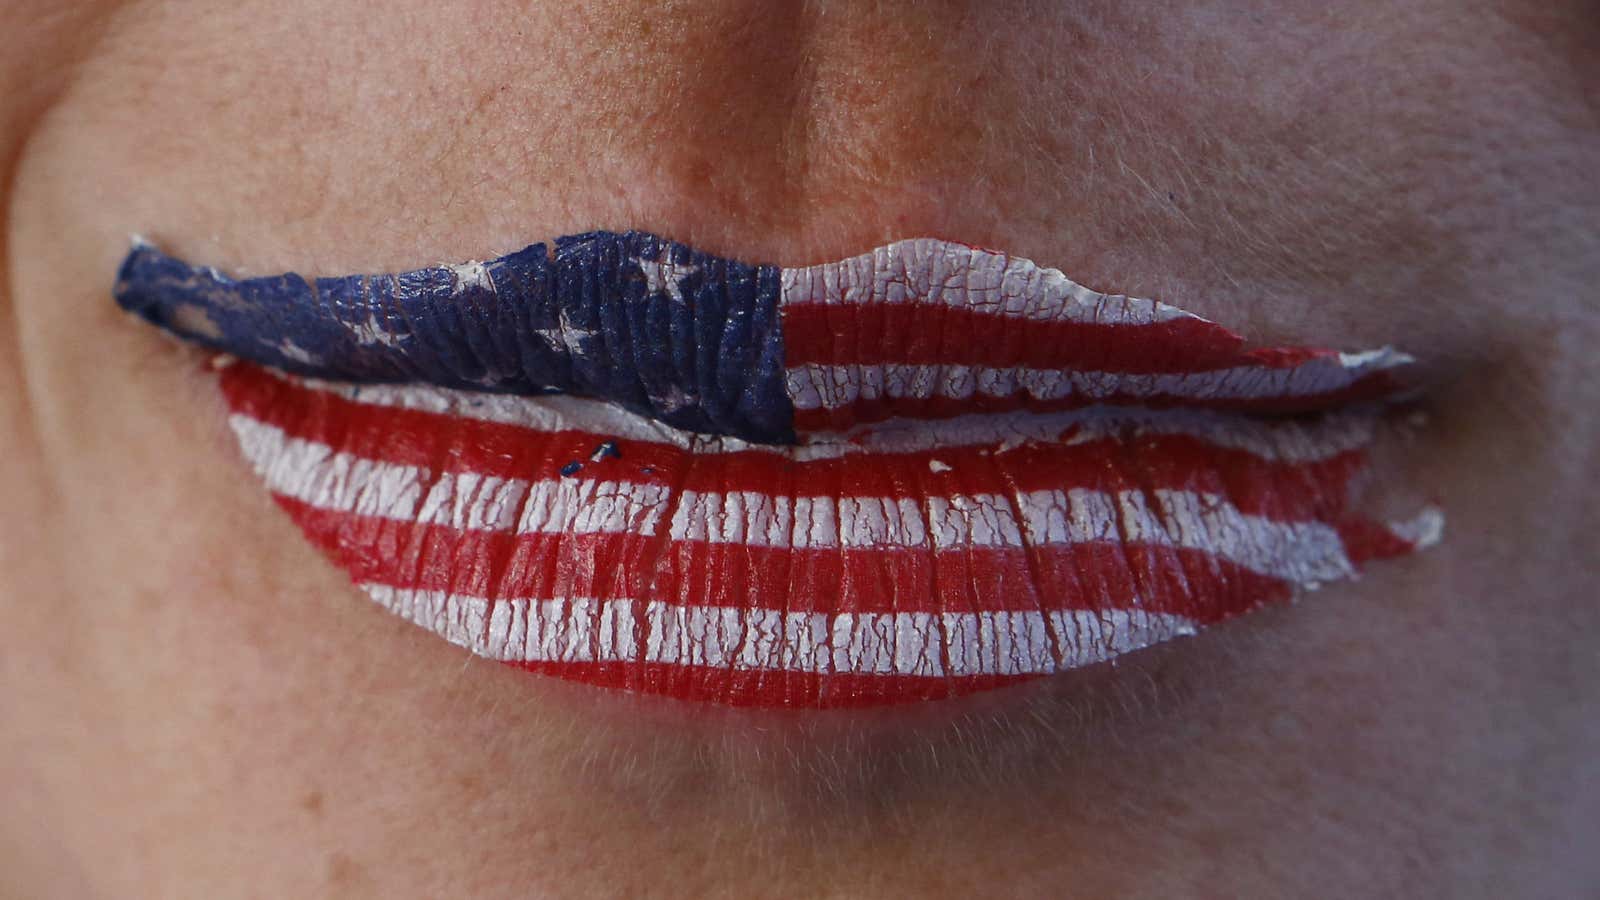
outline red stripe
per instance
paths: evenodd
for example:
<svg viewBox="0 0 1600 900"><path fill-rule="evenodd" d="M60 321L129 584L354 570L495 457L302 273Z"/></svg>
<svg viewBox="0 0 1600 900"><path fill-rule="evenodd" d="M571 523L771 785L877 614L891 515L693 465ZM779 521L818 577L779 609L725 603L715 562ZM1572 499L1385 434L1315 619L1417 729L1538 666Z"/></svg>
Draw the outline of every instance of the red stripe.
<svg viewBox="0 0 1600 900"><path fill-rule="evenodd" d="M970 447L906 454L860 454L842 458L795 463L759 452L698 457L682 485L703 492L753 491L771 496L884 497L920 499L937 496L1000 494L1081 487L1106 491L1165 488L1208 492L1225 496L1242 511L1283 521L1321 518L1337 514L1345 505L1350 480L1365 466L1365 452L1357 449L1311 463L1275 463L1243 451L1219 447L1186 435L1138 435L1131 430L1119 440L1094 440L1077 443L1028 444L1000 453L989 447ZM933 471L929 464L936 461L949 471ZM1071 440L1070 431L1059 438Z"/></svg>
<svg viewBox="0 0 1600 900"><path fill-rule="evenodd" d="M1043 400L1022 392L999 396L977 393L967 397L890 397L860 398L835 408L795 409L794 426L798 432L838 431L862 424L898 418L915 419L945 419L963 415L1008 412L1059 412L1099 405L1125 405L1153 409L1201 409L1262 415L1282 415L1320 412L1355 403L1374 401L1393 395L1401 386L1389 371L1380 371L1363 376L1343 389L1315 394L1228 398L1194 398L1163 395L1148 397L1117 395L1093 399L1078 395Z"/></svg>
<svg viewBox="0 0 1600 900"><path fill-rule="evenodd" d="M657 538L628 533L596 534L520 534L461 529L320 509L289 497L273 495L311 541L325 551L358 582L376 582L400 588L431 590L494 598L596 597L606 599L642 597L648 589Z"/></svg>
<svg viewBox="0 0 1600 900"><path fill-rule="evenodd" d="M1010 548L987 547L939 551L898 548L791 549L679 540L668 545L649 598L682 605L770 606L775 598L784 598L786 609L813 612L938 612L1097 610L1132 609L1186 616L1204 625L1290 595L1289 584L1195 550L1099 542Z"/></svg>
<svg viewBox="0 0 1600 900"><path fill-rule="evenodd" d="M795 549L694 541L668 541L658 556L652 538L631 534L520 534L463 530L318 509L281 495L277 499L313 543L329 554L355 581L497 599L587 597L700 606L762 607L811 612L939 612L1136 609L1184 616L1204 625L1289 596L1290 585L1197 550L1098 542L1011 548L979 547L939 551L893 548Z"/></svg>
<svg viewBox="0 0 1600 900"><path fill-rule="evenodd" d="M601 687L668 696L683 700L731 705L794 708L843 708L948 698L1034 680L1039 675L966 675L955 678L860 674L746 670L698 665L638 662L515 662L505 663L516 668Z"/></svg>
<svg viewBox="0 0 1600 900"><path fill-rule="evenodd" d="M782 313L786 365L793 366L810 363L831 365L870 364L966 365L1144 373L1177 373L1244 365L1292 366L1288 358L1276 359L1243 351L1244 338L1214 323L1192 317L1139 325L1043 321L935 303L787 303Z"/></svg>
<svg viewBox="0 0 1600 900"><path fill-rule="evenodd" d="M239 364L224 371L224 390L233 409L302 439L319 442L356 456L439 471L466 472L528 480L555 479L571 461L583 466L573 477L657 484L710 493L750 491L779 496L877 496L914 498L1086 487L1108 490L1160 487L1211 492L1225 496L1243 511L1284 521L1336 516L1343 508L1349 481L1364 465L1364 453L1356 449L1313 463L1274 463L1244 451L1218 447L1193 436L1141 434L1131 427L1120 439L1025 445L1003 453L977 446L903 454L863 454L800 462L766 451L696 455L668 444L620 440L587 431L542 432L526 427L353 402L330 393L298 387L258 368ZM621 455L590 463L595 448L607 440L616 445ZM936 461L950 471L933 472L929 464ZM1074 437L1070 429L1058 437L1064 442Z"/></svg>

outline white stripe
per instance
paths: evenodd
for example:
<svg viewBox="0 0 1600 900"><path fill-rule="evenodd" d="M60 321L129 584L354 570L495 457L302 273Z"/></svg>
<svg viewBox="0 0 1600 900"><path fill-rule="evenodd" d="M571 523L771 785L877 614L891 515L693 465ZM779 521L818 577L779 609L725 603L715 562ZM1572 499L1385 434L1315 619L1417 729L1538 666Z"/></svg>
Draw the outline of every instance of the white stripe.
<svg viewBox="0 0 1600 900"><path fill-rule="evenodd" d="M365 584L361 587L380 605L479 655L503 661L649 662L733 669L939 677L1041 674L1097 663L1128 651L1197 630L1185 617L1134 610L1087 610L836 614L646 603L639 623L633 600L602 601L591 598L489 601L483 598Z"/></svg>
<svg viewBox="0 0 1600 900"><path fill-rule="evenodd" d="M592 661L636 658L638 651L632 605L628 600L606 601L584 598L490 602L480 598L398 588L372 583L361 585L369 596L390 611L478 654L499 660Z"/></svg>
<svg viewBox="0 0 1600 900"><path fill-rule="evenodd" d="M519 533L627 533L645 536L653 535L668 506L671 490L668 486L633 482L589 482L564 479L558 481L539 481L531 483L529 501L518 525Z"/></svg>
<svg viewBox="0 0 1600 900"><path fill-rule="evenodd" d="M1157 506L1151 509L1144 492L1125 491L1114 494L1079 488L1022 492L1014 500L994 494L930 497L920 503L911 498L770 496L751 491L712 495L686 490L669 526L671 539L806 549L898 548L948 550L980 547L1021 548L1103 541L1202 551L1264 575L1282 578L1307 587L1354 574L1338 531L1320 522L1282 522L1244 513L1220 495L1163 489L1151 492Z"/></svg>
<svg viewBox="0 0 1600 900"><path fill-rule="evenodd" d="M916 422L901 420L868 424L845 431L810 433L799 446L754 444L734 438L698 435L675 429L600 400L560 395L529 397L461 391L420 384L362 385L274 375L305 387L371 406L417 410L445 416L513 425L539 432L574 430L620 439L664 444L698 454L762 452L801 462L863 454L898 454L957 448L1054 442L1070 430L1074 443L1124 435L1188 435L1220 447L1249 453L1270 461L1312 462L1368 445L1373 435L1372 417L1354 414L1326 415L1315 421L1257 420L1201 410L1100 407L1030 415L1004 414L972 415Z"/></svg>
<svg viewBox="0 0 1600 900"><path fill-rule="evenodd" d="M1354 573L1337 531L1319 522L1280 522L1244 513L1220 495L1163 489L1154 490L1155 509L1138 490L1115 494L1077 488L1025 492L1012 499L996 494L938 496L918 499L866 496L775 496L749 491L718 493L683 491L668 528L672 540L801 549L895 548L948 550L975 547L1013 548L1104 541L1199 550L1259 573L1310 586ZM427 470L357 457L315 442L286 436L280 429L237 414L229 418L246 456L263 476L269 490L321 509L466 529L542 533L654 535L672 496L666 485L569 479L526 481Z"/></svg>
<svg viewBox="0 0 1600 900"><path fill-rule="evenodd" d="M1023 394L1038 400L1054 401L1076 398L1088 404L1114 397L1134 399L1169 398L1216 400L1312 396L1340 390L1374 372L1408 364L1412 358L1386 347L1366 354L1342 354L1317 357L1290 368L1247 366L1196 372L1145 374L953 365L841 365L807 364L786 370L786 388L797 410L840 408L861 400L888 398L933 398L966 399L978 394L994 398Z"/></svg>
<svg viewBox="0 0 1600 900"><path fill-rule="evenodd" d="M755 492L703 493L686 489L679 500L669 527L671 539L802 549L839 546L839 511L833 497L776 497Z"/></svg>
<svg viewBox="0 0 1600 900"><path fill-rule="evenodd" d="M229 417L244 456L262 476L269 490L320 509L463 529L525 533L628 533L653 536L672 495L669 487L657 484L569 479L529 481L468 473L435 473L423 468L357 457L324 444L289 436L281 429L238 413Z"/></svg>
<svg viewBox="0 0 1600 900"><path fill-rule="evenodd" d="M781 271L781 303L786 306L808 303L849 304L917 302L942 305L1036 321L1082 322L1136 326L1179 319L1199 319L1191 314L1159 302L1096 292L1076 283L1057 270L1041 267L1027 259L931 238L902 240L850 259Z"/></svg>
<svg viewBox="0 0 1600 900"><path fill-rule="evenodd" d="M414 521L432 475L423 469L356 457L348 453L336 452L326 444L290 437L282 429L236 413L228 420L238 439L242 454L263 478L268 489L322 509Z"/></svg>
<svg viewBox="0 0 1600 900"><path fill-rule="evenodd" d="M750 491L707 493L685 490L668 529L672 539L799 549L848 549L882 547L933 548L939 550L981 546L1022 547L1022 535L1008 499L998 495L960 495L928 497L922 502L909 498L868 497L776 496Z"/></svg>
<svg viewBox="0 0 1600 900"><path fill-rule="evenodd" d="M1243 513L1219 495L1163 489L1151 491L1157 507L1153 509L1142 491L1125 491L1114 494L1074 488L1066 492L1042 491L1021 495L1019 502L1029 543L1035 545L1105 541L1201 551L1260 574L1284 579L1309 590L1327 581L1351 577L1355 572L1337 530L1320 522L1281 522Z"/></svg>

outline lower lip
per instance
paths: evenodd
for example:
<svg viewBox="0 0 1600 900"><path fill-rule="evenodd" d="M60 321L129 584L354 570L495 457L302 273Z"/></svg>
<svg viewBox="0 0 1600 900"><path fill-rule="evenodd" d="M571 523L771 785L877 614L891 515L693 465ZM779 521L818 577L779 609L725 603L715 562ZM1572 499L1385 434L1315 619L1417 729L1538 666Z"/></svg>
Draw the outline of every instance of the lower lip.
<svg viewBox="0 0 1600 900"><path fill-rule="evenodd" d="M1408 553L1429 539L1432 516L1390 527L1351 507L1351 481L1362 471L1374 424L1369 413L1334 413L1305 421L1250 419L1201 411L1098 408L1019 416L970 416L904 428L888 422L795 446L759 446L727 438L692 437L596 400L478 394L417 385L361 386L306 381L241 362L222 368L221 383L244 455L304 533L379 604L464 648L520 668L605 687L742 706L847 707L947 698L1095 664L1350 576L1370 558Z"/></svg>

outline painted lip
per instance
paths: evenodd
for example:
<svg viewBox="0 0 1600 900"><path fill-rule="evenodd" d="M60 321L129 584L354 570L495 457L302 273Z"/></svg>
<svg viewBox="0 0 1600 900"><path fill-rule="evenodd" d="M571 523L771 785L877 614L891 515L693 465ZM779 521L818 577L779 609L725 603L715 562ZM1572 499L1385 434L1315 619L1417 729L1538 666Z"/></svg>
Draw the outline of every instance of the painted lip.
<svg viewBox="0 0 1600 900"><path fill-rule="evenodd" d="M121 305L184 338L258 362L223 367L220 378L243 453L302 531L381 605L476 653L538 672L624 689L731 704L800 707L865 705L953 696L1097 663L1355 574L1366 560L1410 552L1437 539L1442 520L1433 509L1398 525L1363 517L1352 496L1381 407L1409 358L1388 348L1354 355L1307 348L1251 350L1229 330L1161 303L1095 293L1028 261L944 241L903 241L843 262L797 269L742 265L638 232L582 234L495 260L386 276L233 280L136 245L116 287Z"/></svg>

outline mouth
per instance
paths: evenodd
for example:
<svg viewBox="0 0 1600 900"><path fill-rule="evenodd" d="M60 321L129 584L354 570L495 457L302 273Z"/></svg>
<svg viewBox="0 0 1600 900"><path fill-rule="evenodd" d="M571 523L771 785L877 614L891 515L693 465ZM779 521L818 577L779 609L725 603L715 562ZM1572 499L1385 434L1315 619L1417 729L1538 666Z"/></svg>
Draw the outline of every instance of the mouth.
<svg viewBox="0 0 1600 900"><path fill-rule="evenodd" d="M841 707L942 699L1100 663L1355 575L1368 560L1405 554L1436 541L1443 521L1434 509L1394 524L1363 515L1355 495L1385 402L1401 391L1408 357L1389 348L1354 354L1307 348L1250 349L1230 330L1158 302L1095 293L1029 261L940 240L903 241L846 261L798 269L742 265L646 234L595 232L493 260L382 277L232 279L137 245L121 269L117 301L167 331L221 352L219 380L243 454L302 532L378 604L473 652L526 670L613 688L738 706Z"/></svg>

